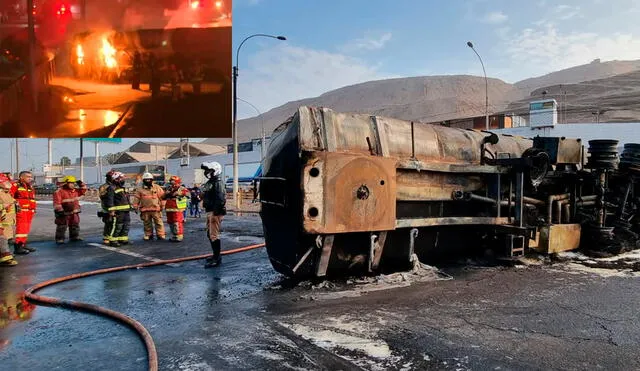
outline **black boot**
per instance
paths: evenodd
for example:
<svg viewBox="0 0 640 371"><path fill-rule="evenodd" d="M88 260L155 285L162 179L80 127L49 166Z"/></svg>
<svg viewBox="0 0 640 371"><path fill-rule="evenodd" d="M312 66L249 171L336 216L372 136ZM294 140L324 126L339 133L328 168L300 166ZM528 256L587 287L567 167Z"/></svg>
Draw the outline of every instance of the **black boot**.
<svg viewBox="0 0 640 371"><path fill-rule="evenodd" d="M212 257L207 259L206 261L205 268L210 268L219 266L221 263L220 250L221 252L221 243L219 239L218 239L214 241L211 241L211 245L213 253Z"/></svg>
<svg viewBox="0 0 640 371"><path fill-rule="evenodd" d="M26 244L22 247L26 250L30 252L35 252L36 250L35 248L31 247Z"/></svg>
<svg viewBox="0 0 640 371"><path fill-rule="evenodd" d="M24 243L15 243L14 246L14 254L19 255L24 255L29 254L29 250L25 249L24 247Z"/></svg>

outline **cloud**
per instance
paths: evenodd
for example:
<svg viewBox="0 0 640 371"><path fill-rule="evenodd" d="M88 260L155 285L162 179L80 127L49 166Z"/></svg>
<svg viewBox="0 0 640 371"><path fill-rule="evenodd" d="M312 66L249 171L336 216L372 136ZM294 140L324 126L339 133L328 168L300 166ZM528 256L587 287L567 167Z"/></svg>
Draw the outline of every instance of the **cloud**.
<svg viewBox="0 0 640 371"><path fill-rule="evenodd" d="M317 96L323 93L337 88L362 82L390 77L383 74L379 71L379 66L369 64L359 59L342 54L296 46L286 43L273 47L266 48L249 57L249 68L240 71L238 95L256 106L263 112L288 102L305 98ZM246 117L256 114L248 109L238 114Z"/></svg>
<svg viewBox="0 0 640 371"><path fill-rule="evenodd" d="M554 12L559 16L556 17L560 20L568 20L582 15L581 12L581 8L577 6L572 6L564 4L560 4L562 5L558 5L554 8Z"/></svg>
<svg viewBox="0 0 640 371"><path fill-rule="evenodd" d="M640 37L631 33L618 33L610 35L605 35L593 32L560 32L554 24L546 23L538 27L525 29L510 39L505 39L505 52L509 56L511 65L520 67L514 73L520 74L516 78L528 77L587 63L598 58L605 60L621 59L623 60L640 59Z"/></svg>
<svg viewBox="0 0 640 371"><path fill-rule="evenodd" d="M500 11L494 11L496 12L491 12L486 14L483 18L482 21L486 23L493 24L499 24L504 22L507 21L508 17L507 15Z"/></svg>
<svg viewBox="0 0 640 371"><path fill-rule="evenodd" d="M369 51L382 49L392 37L391 32L387 32L377 37L365 37L356 39L349 42L344 46L340 49L346 52L354 52L358 51L363 50Z"/></svg>
<svg viewBox="0 0 640 371"><path fill-rule="evenodd" d="M257 5L262 1L260 0L248 0L248 4L249 6L253 6Z"/></svg>

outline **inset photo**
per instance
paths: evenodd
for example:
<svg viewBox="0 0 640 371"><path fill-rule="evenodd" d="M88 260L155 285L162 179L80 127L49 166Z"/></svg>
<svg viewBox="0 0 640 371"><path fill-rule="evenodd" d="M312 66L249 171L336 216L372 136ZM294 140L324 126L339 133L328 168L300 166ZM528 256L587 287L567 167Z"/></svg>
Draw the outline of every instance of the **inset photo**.
<svg viewBox="0 0 640 371"><path fill-rule="evenodd" d="M123 0L106 2L102 0L2 0L0 31L0 137L43 138L121 138L142 137L155 138L181 136L219 138L231 137L231 85L232 0Z"/></svg>

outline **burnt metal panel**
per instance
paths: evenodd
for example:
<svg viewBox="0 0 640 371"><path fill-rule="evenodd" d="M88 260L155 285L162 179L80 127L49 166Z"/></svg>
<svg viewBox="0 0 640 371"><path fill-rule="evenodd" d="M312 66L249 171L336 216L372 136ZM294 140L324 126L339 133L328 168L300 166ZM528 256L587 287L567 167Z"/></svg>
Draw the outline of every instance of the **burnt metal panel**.
<svg viewBox="0 0 640 371"><path fill-rule="evenodd" d="M537 236L536 241L532 246L539 252L548 254L577 249L580 245L581 231L581 224L557 224L553 225L540 227Z"/></svg>
<svg viewBox="0 0 640 371"><path fill-rule="evenodd" d="M423 123L413 123L403 120L360 114L346 113L338 113L326 108L301 107L298 111L300 126L300 151L324 151L361 154L376 154L401 160L414 159L425 163L456 164L464 165L480 164L480 147L483 140L489 133L475 130L466 130ZM495 144L487 145L487 149L494 153L508 153L512 157L518 157L532 145L532 141L521 137L498 135L499 141Z"/></svg>
<svg viewBox="0 0 640 371"><path fill-rule="evenodd" d="M551 164L576 164L581 163L582 155L582 143L581 139L574 139L562 137L538 137L534 137L533 144L534 147L544 150L549 156Z"/></svg>
<svg viewBox="0 0 640 371"><path fill-rule="evenodd" d="M467 192L477 191L483 188L485 184L483 177L476 174L455 174L439 172L398 170L396 174L397 194L397 200L406 201L450 201L452 192L458 190L463 190Z"/></svg>
<svg viewBox="0 0 640 371"><path fill-rule="evenodd" d="M395 228L396 181L395 160L377 156L372 156L325 152L314 152L303 167L302 174L302 184L304 197L303 214L303 226L305 231L309 233L331 234L336 233L391 230Z"/></svg>
<svg viewBox="0 0 640 371"><path fill-rule="evenodd" d="M471 225L505 225L510 224L509 218L483 217L440 217L436 218L416 218L398 219L396 223L396 228L428 227L440 226Z"/></svg>

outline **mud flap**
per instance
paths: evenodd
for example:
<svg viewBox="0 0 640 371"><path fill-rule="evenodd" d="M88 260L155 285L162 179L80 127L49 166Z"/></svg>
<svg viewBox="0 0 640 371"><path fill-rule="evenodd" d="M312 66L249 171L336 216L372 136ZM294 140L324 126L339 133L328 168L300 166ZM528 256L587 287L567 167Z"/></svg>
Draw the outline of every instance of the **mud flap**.
<svg viewBox="0 0 640 371"><path fill-rule="evenodd" d="M320 258L317 265L316 276L321 277L327 276L326 274L333 246L334 239L334 235L326 235L322 240L322 246Z"/></svg>

